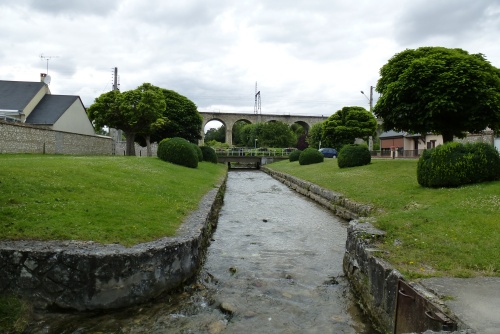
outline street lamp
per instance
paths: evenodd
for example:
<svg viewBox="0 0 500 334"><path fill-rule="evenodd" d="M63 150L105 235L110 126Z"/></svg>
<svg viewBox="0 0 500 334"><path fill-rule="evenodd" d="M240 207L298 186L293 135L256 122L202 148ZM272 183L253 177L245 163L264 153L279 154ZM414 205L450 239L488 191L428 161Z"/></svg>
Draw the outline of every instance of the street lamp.
<svg viewBox="0 0 500 334"><path fill-rule="evenodd" d="M362 94L368 99L369 103L369 108L370 112L372 112L373 102L373 88L375 87L371 86L370 87L370 95L369 97L367 96L366 95L362 90L361 93Z"/></svg>
<svg viewBox="0 0 500 334"><path fill-rule="evenodd" d="M259 139L255 139L254 143L255 142L254 148L256 149L256 144L258 140Z"/></svg>

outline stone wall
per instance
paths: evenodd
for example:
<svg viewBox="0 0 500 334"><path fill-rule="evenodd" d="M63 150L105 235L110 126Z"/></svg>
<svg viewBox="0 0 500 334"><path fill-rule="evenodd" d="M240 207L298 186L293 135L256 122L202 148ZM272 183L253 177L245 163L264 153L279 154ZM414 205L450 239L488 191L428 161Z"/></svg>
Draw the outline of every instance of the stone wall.
<svg viewBox="0 0 500 334"><path fill-rule="evenodd" d="M379 251L376 246L376 242L381 242L386 233L375 228L371 224L367 223L358 224L358 221L352 221L349 226L346 244L346 252L343 261L343 268L345 273L365 310L373 321L375 326L382 330L383 332L392 331L395 325L395 318L398 282L403 276L387 262L381 259L376 256Z"/></svg>
<svg viewBox="0 0 500 334"><path fill-rule="evenodd" d="M0 121L0 153L22 153L55 154L86 155L109 155L113 154L113 142L110 137L100 136L91 136L52 130L45 128L16 123L8 123Z"/></svg>
<svg viewBox="0 0 500 334"><path fill-rule="evenodd" d="M118 141L116 142L115 143L115 154L118 155L126 155L126 142L124 141ZM135 155L138 156L143 156L143 157L147 156L147 148L141 146L136 143L135 144ZM151 144L152 156L156 157L157 155L157 151L158 145L157 143L153 143Z"/></svg>
<svg viewBox="0 0 500 334"><path fill-rule="evenodd" d="M204 196L197 211L191 214L179 229L175 237L168 237L127 248L118 244L105 245L91 242L77 241L0 241L0 293L11 293L28 298L39 308L58 308L82 310L107 309L124 307L147 301L173 289L178 288L197 273L202 263L212 230L216 223L219 210L222 204L225 183L225 179L221 185Z"/></svg>
<svg viewBox="0 0 500 334"><path fill-rule="evenodd" d="M297 192L313 200L326 207L339 217L350 220L368 216L373 209L371 206L354 202L343 195L318 186L318 185L302 180L290 175L272 170L266 167L261 167L261 170L265 172Z"/></svg>
<svg viewBox="0 0 500 334"><path fill-rule="evenodd" d="M454 142L459 142L464 144L467 143L476 143L480 142L489 144L494 145L494 138L495 140L494 132L490 130L486 130L484 131L476 134L468 133L466 137L464 138L454 138Z"/></svg>

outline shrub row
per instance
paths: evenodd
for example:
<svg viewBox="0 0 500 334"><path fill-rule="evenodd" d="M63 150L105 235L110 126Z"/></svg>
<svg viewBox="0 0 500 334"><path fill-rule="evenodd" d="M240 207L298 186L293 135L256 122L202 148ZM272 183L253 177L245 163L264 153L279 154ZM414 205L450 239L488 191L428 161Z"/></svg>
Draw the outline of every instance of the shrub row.
<svg viewBox="0 0 500 334"><path fill-rule="evenodd" d="M450 142L429 150L425 150L419 160L417 168L417 180L419 184L425 187L457 187L461 185L491 181L500 179L500 157L498 151L491 145L485 143L465 144L454 142Z"/></svg>
<svg viewBox="0 0 500 334"><path fill-rule="evenodd" d="M369 150L367 146L363 145L352 144L350 145L345 145L340 151L338 155L338 160L337 158L339 168L353 167L358 166L368 165L371 161L371 155Z"/></svg>
<svg viewBox="0 0 500 334"><path fill-rule="evenodd" d="M198 145L191 143L183 138L175 137L173 138L168 138L164 139L159 143L157 153L158 158L168 162L192 168L197 168L199 161L208 161L213 163L217 163L217 157L214 150L212 148L205 146L200 148Z"/></svg>
<svg viewBox="0 0 500 334"><path fill-rule="evenodd" d="M371 155L366 145L358 145L354 144L345 146L340 150L337 161L339 168L359 166L365 165L371 163ZM300 165L308 165L323 162L324 158L323 154L314 148L307 148L303 151L297 150L292 152L289 156L289 161L292 162L298 160Z"/></svg>
<svg viewBox="0 0 500 334"><path fill-rule="evenodd" d="M299 164L302 165L307 165L312 164L319 163L324 161L324 157L322 153L315 149L311 148L307 148L301 152L299 156Z"/></svg>

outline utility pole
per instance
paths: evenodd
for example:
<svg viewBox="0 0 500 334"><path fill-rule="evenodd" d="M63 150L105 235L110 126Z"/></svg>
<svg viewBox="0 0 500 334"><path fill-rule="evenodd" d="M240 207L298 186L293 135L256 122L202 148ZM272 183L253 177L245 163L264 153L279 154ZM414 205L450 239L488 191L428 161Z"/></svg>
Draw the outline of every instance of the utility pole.
<svg viewBox="0 0 500 334"><path fill-rule="evenodd" d="M370 94L369 99L362 90L361 93L368 99L369 103L369 111L372 112L373 106L373 91L374 87L372 86L370 86Z"/></svg>
<svg viewBox="0 0 500 334"><path fill-rule="evenodd" d="M113 154L117 153L116 152L116 142L122 142L122 130L111 128L109 128L109 133L110 135L113 139ZM112 76L113 82L113 86L112 90L115 91L119 91L118 69L119 68L115 67L114 66Z"/></svg>
<svg viewBox="0 0 500 334"><path fill-rule="evenodd" d="M40 56L41 60L46 60L46 73L48 76L49 61L50 59L55 58L59 58L59 56L44 56L42 53Z"/></svg>
<svg viewBox="0 0 500 334"><path fill-rule="evenodd" d="M116 67L114 67L113 78L113 89L111 90L119 90L118 73L118 68Z"/></svg>
<svg viewBox="0 0 500 334"><path fill-rule="evenodd" d="M372 86L370 86L370 92L369 99L362 90L361 93L368 99L369 103L369 109L370 113L372 113L373 105L373 91L374 87ZM369 136L368 144L370 153L373 149L373 140L372 136Z"/></svg>
<svg viewBox="0 0 500 334"><path fill-rule="evenodd" d="M255 88L255 96L254 113L257 114L261 114L261 96L260 91L258 91L257 87L257 83L256 81Z"/></svg>

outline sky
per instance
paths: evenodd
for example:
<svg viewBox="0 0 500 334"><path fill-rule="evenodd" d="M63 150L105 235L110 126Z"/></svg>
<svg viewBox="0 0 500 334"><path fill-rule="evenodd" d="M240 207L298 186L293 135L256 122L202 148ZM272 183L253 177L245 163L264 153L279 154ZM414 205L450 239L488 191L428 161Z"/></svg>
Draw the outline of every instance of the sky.
<svg viewBox="0 0 500 334"><path fill-rule="evenodd" d="M380 69L394 55L405 50L426 46L439 46L464 49L470 53L482 53L496 67L500 67L500 0L252 0L2 0L0 4L0 80L40 81L40 73L48 72L51 77L50 89L52 94L80 96L85 106L90 106L98 96L112 89L114 67L118 68L120 91L135 89L144 82L175 91L193 101L200 111L254 113L256 84L261 98L261 110L263 114L331 115L344 106L362 106L369 110L370 87L377 84ZM374 90L374 104L379 94Z"/></svg>

